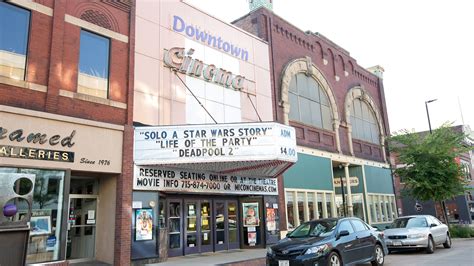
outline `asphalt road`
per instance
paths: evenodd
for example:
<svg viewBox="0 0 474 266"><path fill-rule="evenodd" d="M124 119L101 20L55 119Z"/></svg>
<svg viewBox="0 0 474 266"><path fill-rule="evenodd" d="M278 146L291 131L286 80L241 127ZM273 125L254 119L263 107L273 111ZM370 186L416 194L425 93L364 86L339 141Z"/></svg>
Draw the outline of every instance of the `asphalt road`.
<svg viewBox="0 0 474 266"><path fill-rule="evenodd" d="M414 251L396 252L386 256L384 265L391 266L401 265L402 266L418 266L422 265L437 266L474 266L474 238L470 239L453 239L453 244L451 249L445 249L442 245L438 246L433 254L427 254L423 251ZM365 266L370 264L362 264Z"/></svg>

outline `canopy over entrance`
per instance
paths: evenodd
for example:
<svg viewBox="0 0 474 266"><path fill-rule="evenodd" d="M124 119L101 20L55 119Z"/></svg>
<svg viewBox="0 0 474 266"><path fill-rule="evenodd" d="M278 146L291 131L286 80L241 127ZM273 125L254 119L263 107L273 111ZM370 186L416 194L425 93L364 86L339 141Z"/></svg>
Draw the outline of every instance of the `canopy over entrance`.
<svg viewBox="0 0 474 266"><path fill-rule="evenodd" d="M136 165L158 165L166 167L211 172L222 174L256 177L275 177L279 175L297 161L295 132L293 128L273 122L267 123L240 123L175 126L135 127L134 161Z"/></svg>

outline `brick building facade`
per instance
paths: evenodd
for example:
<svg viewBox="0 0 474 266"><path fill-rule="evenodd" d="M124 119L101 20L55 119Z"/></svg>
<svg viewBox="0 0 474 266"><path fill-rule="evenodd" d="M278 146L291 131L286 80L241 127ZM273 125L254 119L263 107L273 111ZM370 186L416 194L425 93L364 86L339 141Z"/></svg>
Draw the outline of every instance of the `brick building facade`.
<svg viewBox="0 0 474 266"><path fill-rule="evenodd" d="M260 8L236 20L233 24L269 42L269 57L272 77L271 81L275 120L295 127L298 147L298 163L280 178L285 184L285 191L280 191L280 205L288 207L280 209L282 217L286 217L288 224L280 223L282 231L290 230L303 221L320 217L327 217L354 214L373 224L380 225L390 222L396 215L396 207L392 182L385 143L385 137L389 131L389 126L382 79L383 68L377 66L368 70L358 65L356 60L347 51L319 33L301 30L266 8ZM356 184L343 190L335 183L340 178L350 176ZM341 195L354 193L353 197ZM317 112L312 107L321 108ZM379 184L386 184L380 188ZM282 213L287 209L289 213Z"/></svg>
<svg viewBox="0 0 474 266"><path fill-rule="evenodd" d="M35 197L45 199L41 204L33 203L32 222L47 221L44 234L30 233L27 262L40 262L82 259L93 259L117 265L125 265L130 263L130 222L128 210L131 204L131 191L133 132L132 118L133 100L134 39L134 1L102 1L40 0L32 1L14 0L0 3L3 18L1 26L6 35L0 43L0 136L1 155L0 174L33 172L36 176ZM69 146L56 140L66 136L70 138ZM63 160L53 157L57 154L66 154ZM99 43L102 50L89 49ZM26 156L21 156L21 151L30 151Z"/></svg>

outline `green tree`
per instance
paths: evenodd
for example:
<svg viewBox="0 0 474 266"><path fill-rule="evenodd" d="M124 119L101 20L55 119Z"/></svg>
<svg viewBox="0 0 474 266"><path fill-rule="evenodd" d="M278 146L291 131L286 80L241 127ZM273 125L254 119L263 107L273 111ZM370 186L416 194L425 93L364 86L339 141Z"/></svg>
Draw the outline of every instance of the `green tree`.
<svg viewBox="0 0 474 266"><path fill-rule="evenodd" d="M404 130L393 136L389 140L390 151L397 155L399 163L403 166L394 170L395 174L402 178L405 184L404 189L404 193L416 199L424 201L432 200L436 202L440 202L443 209L445 221L447 221L447 216L444 201L464 193L467 188L467 184L463 166L456 160L462 154L473 148L466 141L468 136L461 132L456 132L449 123L444 125L430 133L417 133Z"/></svg>

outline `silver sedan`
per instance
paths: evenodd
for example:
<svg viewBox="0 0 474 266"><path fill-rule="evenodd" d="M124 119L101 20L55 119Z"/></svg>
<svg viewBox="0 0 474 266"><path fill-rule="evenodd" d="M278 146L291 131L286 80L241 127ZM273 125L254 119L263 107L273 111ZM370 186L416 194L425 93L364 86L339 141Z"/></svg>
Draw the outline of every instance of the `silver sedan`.
<svg viewBox="0 0 474 266"><path fill-rule="evenodd" d="M433 253L436 246L442 244L446 248L450 248L452 243L448 227L436 218L430 215L414 215L410 216L400 217L394 220L394 221L384 232L384 237L389 251L407 249L425 249L427 253Z"/></svg>

